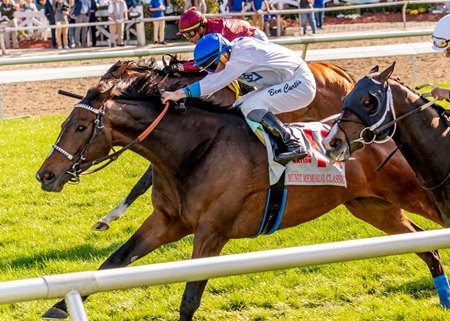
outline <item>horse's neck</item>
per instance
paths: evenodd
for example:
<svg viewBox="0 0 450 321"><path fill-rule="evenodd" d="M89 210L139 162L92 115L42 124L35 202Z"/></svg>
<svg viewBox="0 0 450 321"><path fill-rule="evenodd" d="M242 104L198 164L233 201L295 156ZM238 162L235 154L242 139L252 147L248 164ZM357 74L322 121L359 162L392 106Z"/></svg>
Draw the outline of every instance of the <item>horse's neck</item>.
<svg viewBox="0 0 450 321"><path fill-rule="evenodd" d="M443 126L442 121L436 111L431 107L422 111L411 114L400 121L397 125L397 129L393 139L397 144L410 165L416 172L420 176L424 178L434 174L441 178L443 173L435 173L442 169L446 171L449 169L443 164L449 164L447 153L442 153L442 149L449 149L449 133L447 128L447 134L443 133ZM396 84L392 87L394 102L394 107L398 117L420 107L427 102L419 96L400 84ZM434 167L429 162L435 161L444 165Z"/></svg>
<svg viewBox="0 0 450 321"><path fill-rule="evenodd" d="M204 158L208 157L210 152L219 144L223 145L223 153L227 153L226 149L229 141L233 141L234 146L239 145L245 146L256 140L250 131L241 127L246 126L244 120L235 115L224 113L215 113L192 107L183 115L170 109L159 123L143 142L134 146L132 150L150 161L160 168L173 169L179 169L182 163L186 167L186 163L199 162ZM152 102L132 101L121 102L117 100L107 113L114 145L124 146L128 144L145 131L162 110L151 107Z"/></svg>

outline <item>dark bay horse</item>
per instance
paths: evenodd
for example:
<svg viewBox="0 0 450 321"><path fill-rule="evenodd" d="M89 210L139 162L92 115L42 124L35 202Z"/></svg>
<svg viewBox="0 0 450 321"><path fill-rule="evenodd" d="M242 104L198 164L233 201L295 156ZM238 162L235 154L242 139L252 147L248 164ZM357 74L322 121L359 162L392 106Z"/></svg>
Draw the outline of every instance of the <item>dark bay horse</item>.
<svg viewBox="0 0 450 321"><path fill-rule="evenodd" d="M340 113L340 104L343 97L353 88L355 81L346 71L337 66L327 62L308 63L315 78L317 87L317 93L312 103L305 108L291 112L277 115L283 122L314 121L318 121L332 115ZM152 166L150 165L146 171L129 193L120 203L105 216L98 220L91 229L99 231L106 230L110 227L110 222L119 219L133 202L150 188L152 184ZM133 61L119 61L102 77L109 80L116 78L115 75L120 74L122 79L127 78L134 77L138 74L151 72L155 66L154 62L148 62L137 63ZM179 73L171 74L167 80L165 86L170 86L175 85L177 88L185 86L204 77L205 73L194 72L196 73ZM208 100L221 107L228 108L233 104L237 97L234 87L226 87L219 92L212 95ZM181 62L175 57L171 57L169 64L176 64Z"/></svg>
<svg viewBox="0 0 450 321"><path fill-rule="evenodd" d="M162 246L194 233L192 258L217 256L230 239L251 237L256 235L261 223L269 186L268 163L265 148L251 131L238 111L223 111L206 102L196 99L191 100L186 113L182 114L170 108L160 122L155 122L164 110L157 86L162 77L157 74L143 74L135 79L109 80L104 79L91 88L65 121L54 148L36 174L44 191L60 191L79 169L93 161L108 154L112 146L126 146L150 126L157 124L147 138L130 148L153 164L153 178L152 201L154 210L129 240L107 259L99 269L106 269L126 266ZM347 188L332 186L287 186L288 196L284 215L278 228L287 228L315 219L343 203L353 215L389 234L416 232L422 230L406 217L402 208L421 215L441 225L442 221L426 193L418 186L413 173L400 155L393 156L392 163L377 175L373 169L389 154L383 146L374 146L359 154L346 165ZM187 282L180 308L180 320L191 320L200 303L207 281ZM437 251L416 254L427 264L433 277L446 277ZM63 319L67 317L65 301L60 301L44 314L45 318Z"/></svg>
<svg viewBox="0 0 450 321"><path fill-rule="evenodd" d="M361 79L345 99L343 105L343 112L332 128L324 142L329 157L338 161L346 161L352 153L360 149L366 144L382 142L392 137L412 168L416 173L419 184L428 191L439 210L446 227L450 227L450 129L447 114L443 108L430 102L398 80L390 79L394 69L395 63L383 71L378 73L378 67L371 70L370 74Z"/></svg>

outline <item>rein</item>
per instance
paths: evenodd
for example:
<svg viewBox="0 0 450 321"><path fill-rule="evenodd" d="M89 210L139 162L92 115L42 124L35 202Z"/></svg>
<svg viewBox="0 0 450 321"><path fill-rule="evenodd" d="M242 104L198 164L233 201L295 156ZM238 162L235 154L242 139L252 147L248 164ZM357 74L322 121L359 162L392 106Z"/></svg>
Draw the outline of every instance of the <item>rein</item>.
<svg viewBox="0 0 450 321"><path fill-rule="evenodd" d="M439 183L431 187L425 186L423 180L421 179L416 175L416 180L419 186L425 190L430 191L438 188L444 185L450 178L450 169L449 172L446 177Z"/></svg>
<svg viewBox="0 0 450 321"><path fill-rule="evenodd" d="M71 171L67 171L66 173L72 175L71 182L79 182L79 175L81 174L85 175L94 173L106 167L118 158L118 156L138 143L142 142L154 129L160 122L165 115L168 109L170 104L166 102L164 109L152 123L135 139L121 149L110 154L89 162L81 163L77 162L73 164ZM96 114L97 116L94 122L94 128L88 143L83 148L80 154L80 161L85 160L90 146L100 130L105 127L103 125L103 120L105 112L101 109L97 109L87 104L79 103L74 105L75 108L83 108ZM71 154L55 144L51 147L65 156L72 161L75 156ZM81 173L82 169L104 162L107 161L106 163L90 171Z"/></svg>
<svg viewBox="0 0 450 321"><path fill-rule="evenodd" d="M406 113L399 116L391 121L380 127L377 128L372 132L376 135L380 133L386 129L394 125L403 119L411 115L422 111L433 105L438 99L439 98L434 98L434 99L425 104L418 107Z"/></svg>

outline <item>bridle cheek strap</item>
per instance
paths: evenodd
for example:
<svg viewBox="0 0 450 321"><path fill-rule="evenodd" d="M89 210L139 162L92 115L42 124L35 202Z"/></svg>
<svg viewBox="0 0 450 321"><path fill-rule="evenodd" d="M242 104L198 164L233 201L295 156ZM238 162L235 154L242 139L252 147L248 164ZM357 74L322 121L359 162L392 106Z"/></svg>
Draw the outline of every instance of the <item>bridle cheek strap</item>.
<svg viewBox="0 0 450 321"><path fill-rule="evenodd" d="M93 139L96 135L99 129L103 128L103 117L104 113L102 109L97 109L89 105L82 103L78 103L74 105L74 108L82 108L92 112L97 115L95 122L95 126L92 134L88 144L84 147L81 153L80 159L84 160L87 153L87 150ZM71 161L75 158L75 155L73 155L61 147L55 144L53 146L52 144L52 149L57 151L59 152Z"/></svg>

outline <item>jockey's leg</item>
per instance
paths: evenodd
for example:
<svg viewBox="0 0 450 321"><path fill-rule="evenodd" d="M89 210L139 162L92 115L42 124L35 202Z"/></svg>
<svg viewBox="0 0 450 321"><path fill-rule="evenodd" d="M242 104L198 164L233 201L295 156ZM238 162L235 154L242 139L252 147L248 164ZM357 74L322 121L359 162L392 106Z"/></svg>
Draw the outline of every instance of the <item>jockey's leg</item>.
<svg viewBox="0 0 450 321"><path fill-rule="evenodd" d="M248 118L261 124L269 133L275 137L280 139L285 146L285 151L279 153L274 156L274 160L279 163L283 165L292 160L301 159L307 156L308 154L301 142L296 139L289 131L279 119L274 116L271 112L262 109L258 109L250 112L247 116Z"/></svg>

